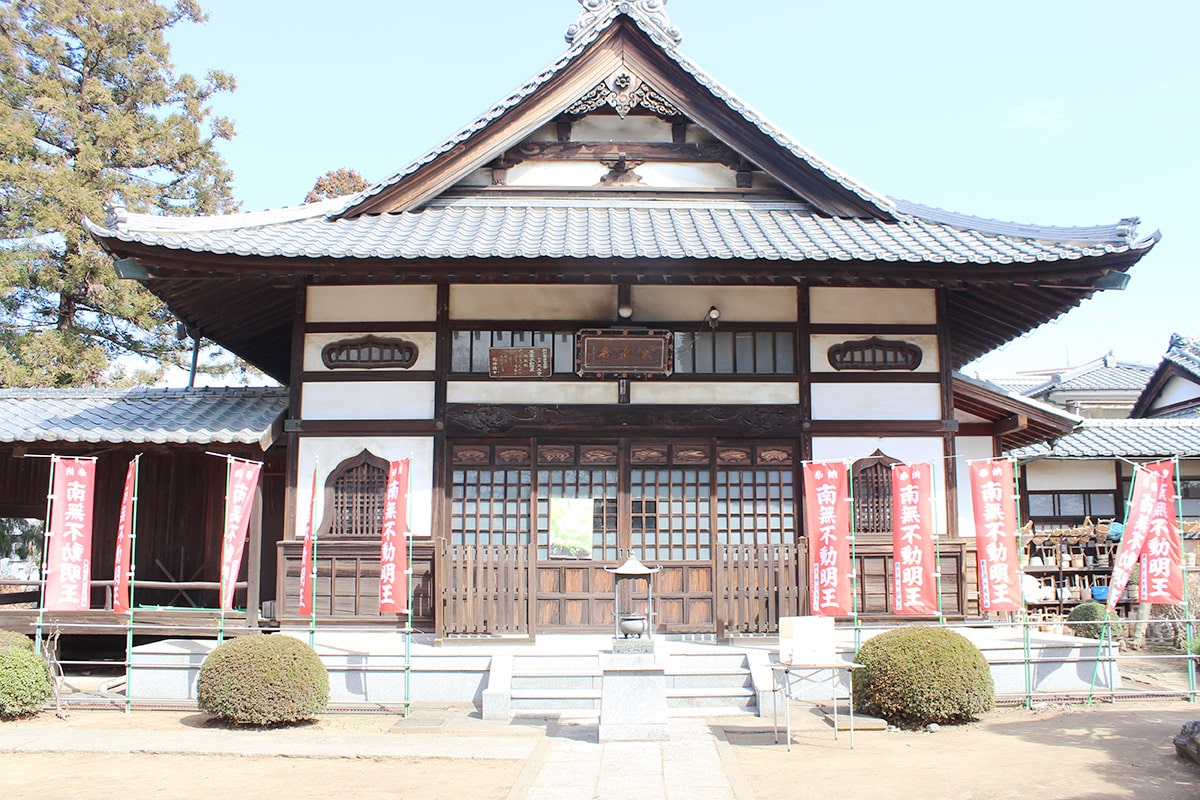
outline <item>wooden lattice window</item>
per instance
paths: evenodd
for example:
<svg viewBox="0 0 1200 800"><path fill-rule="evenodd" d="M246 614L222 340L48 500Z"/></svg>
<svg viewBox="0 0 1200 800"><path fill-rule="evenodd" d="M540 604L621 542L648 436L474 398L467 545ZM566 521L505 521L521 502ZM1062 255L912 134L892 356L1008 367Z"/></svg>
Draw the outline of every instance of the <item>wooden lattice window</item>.
<svg viewBox="0 0 1200 800"><path fill-rule="evenodd" d="M321 353L321 359L326 368L332 370L340 369L411 368L416 362L419 352L417 347L414 343L401 339L369 335L357 338L336 341L323 346Z"/></svg>
<svg viewBox="0 0 1200 800"><path fill-rule="evenodd" d="M382 516L388 469L388 462L364 449L361 453L340 463L331 473L325 484L325 515L318 533L322 538L380 538L382 530Z"/></svg>
<svg viewBox="0 0 1200 800"><path fill-rule="evenodd" d="M503 443L494 445L454 445L452 452L450 523L450 541L457 545L495 545L520 546L529 544L532 491L532 473L530 467L530 449L527 443Z"/></svg>
<svg viewBox="0 0 1200 800"><path fill-rule="evenodd" d="M872 337L865 340L846 341L831 346L827 352L828 363L836 370L916 370L922 362L922 351L920 347L909 342Z"/></svg>
<svg viewBox="0 0 1200 800"><path fill-rule="evenodd" d="M856 461L853 466L853 487L856 534L868 538L890 537L892 532L892 489L891 466L900 462L878 450L870 456Z"/></svg>

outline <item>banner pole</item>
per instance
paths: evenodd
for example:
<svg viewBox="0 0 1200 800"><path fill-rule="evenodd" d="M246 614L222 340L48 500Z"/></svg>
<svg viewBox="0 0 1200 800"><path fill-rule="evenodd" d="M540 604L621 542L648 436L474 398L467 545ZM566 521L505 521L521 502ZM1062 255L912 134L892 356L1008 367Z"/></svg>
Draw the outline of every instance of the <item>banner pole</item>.
<svg viewBox="0 0 1200 800"><path fill-rule="evenodd" d="M1023 587L1024 570L1021 569L1020 556L1025 546L1022 535L1022 522L1020 496L1020 485L1016 460L1009 458L1013 468L1013 500L1015 509L1014 516L1016 528L1017 560L1019 573L1022 583L1019 589L1021 604L1017 619L1021 627L1024 653L1025 706L1030 710L1033 705L1032 649L1030 623Z"/></svg>
<svg viewBox="0 0 1200 800"><path fill-rule="evenodd" d="M405 651L404 668L404 717L411 715L411 679L412 675L411 654L413 611L413 564L412 531L410 520L411 513L412 457L411 451L407 459L406 481L403 489L405 500L405 519L402 520L404 529L401 536L405 546L405 608L406 618L404 636Z"/></svg>
<svg viewBox="0 0 1200 800"><path fill-rule="evenodd" d="M140 473L140 463L141 453L134 457L134 490L132 500L132 509L130 523L130 564L128 586L129 595L127 615L126 638L126 656L125 713L131 713L132 661L136 568L136 529Z"/></svg>
<svg viewBox="0 0 1200 800"><path fill-rule="evenodd" d="M1173 459L1176 487L1176 519L1180 548L1180 561L1179 568L1182 576L1185 622L1185 656L1187 665L1189 689L1188 702L1197 703L1197 688L1196 659L1191 657L1193 648L1197 648L1198 644L1195 639L1194 623L1190 600L1189 571L1186 565L1185 547L1186 543L1183 533L1182 492L1179 458L1177 454Z"/></svg>
<svg viewBox="0 0 1200 800"><path fill-rule="evenodd" d="M1095 689L1099 671L1100 661L1102 655L1105 642L1111 640L1111 627L1107 618L1108 613L1106 608L1102 631L1097 646L1097 651L1088 697L1084 705L1093 705Z"/></svg>
<svg viewBox="0 0 1200 800"><path fill-rule="evenodd" d="M227 576L224 567L227 556L226 551L230 544L228 534L229 522L229 497L233 457L226 455L226 474L225 495L223 516L224 524L222 530L222 537L220 587L220 595L218 599L219 617L218 635L217 640L220 645L224 640L225 614L224 603ZM213 452L209 455L218 455Z"/></svg>
<svg viewBox="0 0 1200 800"><path fill-rule="evenodd" d="M939 625L944 627L946 623L944 612L942 589L942 573L940 557L940 541L941 537L935 525L933 532L933 539L935 555L935 570L934 574L937 597ZM938 462L934 461L929 463L935 477L931 482L931 487L942 486L944 491L944 475L941 482L937 479L938 469ZM938 519L938 505L935 491L931 491L930 496L931 513L934 520ZM948 508L943 504L942 508L948 518Z"/></svg>
<svg viewBox="0 0 1200 800"><path fill-rule="evenodd" d="M318 482L319 460L314 457L314 465L308 522L309 533L312 545L311 562L302 567L310 570L310 608L309 641L310 647L315 647L316 619L317 615L316 606L317 555L318 541L317 531L314 526L313 513Z"/></svg>
<svg viewBox="0 0 1200 800"><path fill-rule="evenodd" d="M46 592L48 561L48 555L50 548L50 538L53 534L50 529L54 496L55 474L60 458L56 455L52 455L49 481L47 489L46 513L44 518L40 578L40 598L35 633L35 652L42 653L42 635L46 602Z"/></svg>
<svg viewBox="0 0 1200 800"><path fill-rule="evenodd" d="M845 466L847 473L847 478L849 514L851 580L851 607L854 636L854 653L858 651L861 646L861 636L860 623L858 615L858 566L856 558L856 515L855 510L853 468L848 462Z"/></svg>
<svg viewBox="0 0 1200 800"><path fill-rule="evenodd" d="M413 619L413 563L412 542L410 530L403 534L406 538L407 561L406 574L407 581L406 600L407 613L405 631L405 658L404 662L405 678L404 701L404 716L408 717L411 713L411 677L412 673L411 654Z"/></svg>

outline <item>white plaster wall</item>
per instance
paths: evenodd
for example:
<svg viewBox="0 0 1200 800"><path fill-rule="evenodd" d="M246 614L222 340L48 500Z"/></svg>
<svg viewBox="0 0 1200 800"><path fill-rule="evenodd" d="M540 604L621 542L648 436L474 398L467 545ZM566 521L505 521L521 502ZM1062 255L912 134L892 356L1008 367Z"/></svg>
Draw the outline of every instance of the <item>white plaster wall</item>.
<svg viewBox="0 0 1200 800"><path fill-rule="evenodd" d="M954 414L954 419L961 423L990 423L990 421L978 416L961 410L955 409Z"/></svg>
<svg viewBox="0 0 1200 800"><path fill-rule="evenodd" d="M314 286L307 289L307 320L311 322L378 321L436 321L436 286L363 285L359 286Z"/></svg>
<svg viewBox="0 0 1200 800"><path fill-rule="evenodd" d="M771 382L681 382L669 383L649 381L630 381L630 402L634 404L795 404L799 403L799 388L797 383Z"/></svg>
<svg viewBox="0 0 1200 800"><path fill-rule="evenodd" d="M1028 463L1026 471L1026 487L1030 490L1112 490L1116 488L1115 469L1111 461L1082 460L1075 461L1055 460L1041 460Z"/></svg>
<svg viewBox="0 0 1200 800"><path fill-rule="evenodd" d="M713 188L732 189L736 188L736 172L720 164L712 163L647 163L636 168L635 173L643 178L642 185L654 187L673 188Z"/></svg>
<svg viewBox="0 0 1200 800"><path fill-rule="evenodd" d="M313 516L314 527L319 527L324 513L324 486L329 475L345 459L356 456L364 449L388 461L411 457L409 513L410 529L415 537L427 537L431 536L433 481L433 439L428 437L403 437L357 436L324 438L302 437L299 443L299 478L297 488L297 513L296 526L292 533L293 538L302 538L315 469L317 473L317 493Z"/></svg>
<svg viewBox="0 0 1200 800"><path fill-rule="evenodd" d="M616 404L620 398L616 381L577 383L542 381L505 381L453 381L448 383L447 401L451 403L528 403L544 405L549 404Z"/></svg>
<svg viewBox="0 0 1200 800"><path fill-rule="evenodd" d="M364 381L340 382L306 382L302 388L302 418L308 420L377 420L432 419L434 409L434 383L421 381Z"/></svg>
<svg viewBox="0 0 1200 800"><path fill-rule="evenodd" d="M956 449L958 458L956 462L958 497L959 535L965 538L975 538L975 529L968 462L993 458L993 445L991 437L956 437Z"/></svg>
<svg viewBox="0 0 1200 800"><path fill-rule="evenodd" d="M858 341L871 338L870 334L857 335L835 334L813 334L810 339L811 366L812 372L838 372L829 364L828 351L831 346L849 341ZM921 335L913 336L901 336L885 334L879 338L896 341L902 341L917 345L922 350L922 360L917 369L912 371L918 373L937 373L939 369L938 337ZM868 370L844 370L841 372L868 372ZM898 374L897 370L888 374Z"/></svg>
<svg viewBox="0 0 1200 800"><path fill-rule="evenodd" d="M935 472L934 485L939 498L945 498L945 461L941 437L813 437L813 461L842 460L851 462L871 455L877 450L906 463L933 463ZM937 514L936 521L938 533L946 535L946 507L944 500L936 504Z"/></svg>
<svg viewBox="0 0 1200 800"><path fill-rule="evenodd" d="M492 182L492 171L490 167L484 167L473 171L459 181L456 185L469 186L489 186Z"/></svg>
<svg viewBox="0 0 1200 800"><path fill-rule="evenodd" d="M382 338L398 338L414 343L418 349L418 358L410 368L374 368L371 372L391 372L428 371L435 369L436 363L436 334L432 332L387 332L379 331L371 333L334 333L306 334L304 344L303 367L305 371L325 372L336 371L327 369L321 359L321 351L326 345L338 341L372 335Z"/></svg>
<svg viewBox="0 0 1200 800"><path fill-rule="evenodd" d="M593 114L576 121L572 126L571 137L573 141L596 142L628 141L633 142L672 142L672 125L654 116L630 115L623 119L615 115L605 115ZM556 136L547 137L553 140Z"/></svg>
<svg viewBox="0 0 1200 800"><path fill-rule="evenodd" d="M600 183L601 178L610 171L597 160L593 162L541 161L523 162L509 169L505 179L507 185L514 186L593 187Z"/></svg>
<svg viewBox="0 0 1200 800"><path fill-rule="evenodd" d="M612 321L616 319L617 291L616 286L587 286L575 285L557 286L523 285L482 286L452 285L450 289L450 316L454 319L519 320L535 325L537 320L581 320Z"/></svg>
<svg viewBox="0 0 1200 800"><path fill-rule="evenodd" d="M887 384L853 383L849 384L811 384L812 418L819 420L835 419L842 420L937 420L941 418L940 389L939 384Z"/></svg>
<svg viewBox="0 0 1200 800"><path fill-rule="evenodd" d="M810 291L810 319L812 323L934 324L937 320L936 295L934 289L910 289L831 287L813 287Z"/></svg>
<svg viewBox="0 0 1200 800"><path fill-rule="evenodd" d="M1151 405L1151 409L1155 409L1190 400L1200 396L1200 386L1192 382L1176 376L1171 378L1167 381L1159 395Z"/></svg>
<svg viewBox="0 0 1200 800"><path fill-rule="evenodd" d="M632 321L651 324L657 321L696 321L698 327L712 306L717 306L721 315L718 324L728 322L796 322L798 314L796 288L786 287L633 286L631 290L631 300L634 311Z"/></svg>

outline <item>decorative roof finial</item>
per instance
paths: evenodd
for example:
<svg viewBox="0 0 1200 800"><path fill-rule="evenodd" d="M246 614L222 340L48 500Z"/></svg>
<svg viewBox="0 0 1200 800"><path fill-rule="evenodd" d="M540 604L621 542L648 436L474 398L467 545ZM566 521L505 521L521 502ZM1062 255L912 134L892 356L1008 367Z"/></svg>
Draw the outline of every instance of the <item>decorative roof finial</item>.
<svg viewBox="0 0 1200 800"><path fill-rule="evenodd" d="M568 44L573 44L586 32L593 27L611 18L614 13L624 13L645 22L663 36L670 46L676 46L681 42L682 36L678 28L672 26L665 10L667 0L577 0L582 8L576 21L568 27L565 37Z"/></svg>

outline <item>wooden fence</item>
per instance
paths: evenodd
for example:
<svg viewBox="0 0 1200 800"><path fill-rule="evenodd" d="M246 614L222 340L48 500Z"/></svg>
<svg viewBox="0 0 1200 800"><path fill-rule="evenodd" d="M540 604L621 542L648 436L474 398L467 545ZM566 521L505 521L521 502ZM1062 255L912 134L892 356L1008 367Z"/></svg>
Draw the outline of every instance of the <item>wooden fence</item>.
<svg viewBox="0 0 1200 800"><path fill-rule="evenodd" d="M527 547L512 545L457 545L443 542L441 548L441 562L446 578L441 588L443 633L448 635L461 634L528 634L530 630L530 565Z"/></svg>
<svg viewBox="0 0 1200 800"><path fill-rule="evenodd" d="M721 545L717 553L718 633L776 633L780 616L793 616L801 613L803 587L800 578L805 549L802 543L754 545Z"/></svg>

